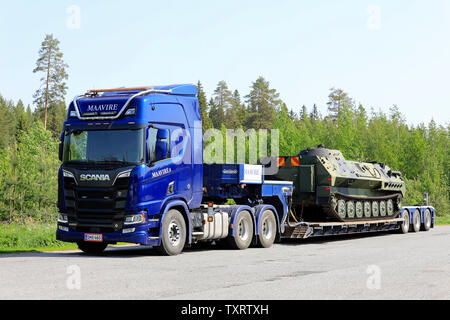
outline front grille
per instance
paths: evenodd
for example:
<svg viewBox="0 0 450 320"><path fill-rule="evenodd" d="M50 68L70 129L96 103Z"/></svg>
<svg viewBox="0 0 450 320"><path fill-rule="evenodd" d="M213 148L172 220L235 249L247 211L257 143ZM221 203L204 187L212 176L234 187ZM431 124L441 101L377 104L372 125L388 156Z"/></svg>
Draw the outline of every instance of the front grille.
<svg viewBox="0 0 450 320"><path fill-rule="evenodd" d="M117 179L114 186L110 187L83 187L77 186L73 178L66 178L64 180L65 202L70 225L75 227L75 230L79 232L110 233L120 230L123 226L126 202L129 182L129 178L123 178Z"/></svg>

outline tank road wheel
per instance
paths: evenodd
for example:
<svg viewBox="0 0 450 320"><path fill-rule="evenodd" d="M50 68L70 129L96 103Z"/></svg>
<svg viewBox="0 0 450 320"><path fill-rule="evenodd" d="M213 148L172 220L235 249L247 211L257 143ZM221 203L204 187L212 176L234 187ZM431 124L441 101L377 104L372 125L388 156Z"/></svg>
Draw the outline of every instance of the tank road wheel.
<svg viewBox="0 0 450 320"><path fill-rule="evenodd" d="M410 226L410 220L409 211L406 209L405 209L402 214L403 219L403 223L401 225L400 229L400 233L401 233L405 234L409 232Z"/></svg>
<svg viewBox="0 0 450 320"><path fill-rule="evenodd" d="M337 204L337 212L339 216L343 219L347 218L346 217L346 202L343 200L339 200Z"/></svg>
<svg viewBox="0 0 450 320"><path fill-rule="evenodd" d="M358 201L355 206L356 217L359 219L363 218L364 213L363 204L362 202Z"/></svg>
<svg viewBox="0 0 450 320"><path fill-rule="evenodd" d="M182 215L178 210L173 209L168 211L164 219L161 232L161 245L157 249L160 254L170 256L177 255L181 253L184 247L186 239L186 226L185 221Z"/></svg>
<svg viewBox="0 0 450 320"><path fill-rule="evenodd" d="M384 201L380 201L379 207L380 215L383 217L385 217L387 212L386 207L386 202Z"/></svg>
<svg viewBox="0 0 450 320"><path fill-rule="evenodd" d="M423 231L429 231L431 229L432 221L431 213L429 209L428 208L425 212L424 217L424 222L421 229Z"/></svg>
<svg viewBox="0 0 450 320"><path fill-rule="evenodd" d="M379 215L379 205L377 201L373 201L371 207L372 205L372 211L373 217L378 217Z"/></svg>
<svg viewBox="0 0 450 320"><path fill-rule="evenodd" d="M79 249L85 253L90 254L99 254L103 252L106 248L108 244L104 243L84 242L78 242L77 244Z"/></svg>
<svg viewBox="0 0 450 320"><path fill-rule="evenodd" d="M348 218L353 219L354 219L355 215L355 205L353 201L347 201L346 205L347 213Z"/></svg>
<svg viewBox="0 0 450 320"><path fill-rule="evenodd" d="M420 212L417 208L413 214L412 223L412 231L415 232L419 232L421 227L421 217Z"/></svg>
<svg viewBox="0 0 450 320"><path fill-rule="evenodd" d="M364 204L364 214L365 218L370 218L371 216L371 203L369 201L365 201Z"/></svg>
<svg viewBox="0 0 450 320"><path fill-rule="evenodd" d="M386 203L386 207L387 215L389 216L393 216L394 214L394 205L393 200L388 200Z"/></svg>
<svg viewBox="0 0 450 320"><path fill-rule="evenodd" d="M268 248L272 246L275 240L276 234L276 220L274 215L272 211L266 209L261 215L259 226L259 233L258 237L259 241L259 246L263 248Z"/></svg>
<svg viewBox="0 0 450 320"><path fill-rule="evenodd" d="M241 211L238 215L234 227L235 231L235 236L227 238L228 243L231 248L236 249L242 250L246 249L250 246L254 232L253 227L253 221L251 215L248 211Z"/></svg>

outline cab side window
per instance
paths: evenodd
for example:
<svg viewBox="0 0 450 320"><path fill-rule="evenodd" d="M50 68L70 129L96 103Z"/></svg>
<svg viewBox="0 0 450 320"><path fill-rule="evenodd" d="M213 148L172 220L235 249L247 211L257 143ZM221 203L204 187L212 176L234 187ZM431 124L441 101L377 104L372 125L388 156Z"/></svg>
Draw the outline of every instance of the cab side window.
<svg viewBox="0 0 450 320"><path fill-rule="evenodd" d="M149 163L152 163L164 160L170 158L170 132L168 129L149 127L147 137L147 145L148 159Z"/></svg>

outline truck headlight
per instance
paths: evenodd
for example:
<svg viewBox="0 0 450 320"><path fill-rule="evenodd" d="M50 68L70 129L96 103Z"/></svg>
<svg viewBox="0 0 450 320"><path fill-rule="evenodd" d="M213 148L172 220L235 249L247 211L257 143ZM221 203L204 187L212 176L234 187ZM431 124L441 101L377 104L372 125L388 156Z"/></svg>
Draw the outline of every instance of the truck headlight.
<svg viewBox="0 0 450 320"><path fill-rule="evenodd" d="M125 217L125 221L124 224L127 225L131 225L144 223L146 222L145 213L139 213L141 214L130 215Z"/></svg>
<svg viewBox="0 0 450 320"><path fill-rule="evenodd" d="M68 223L68 216L65 214L59 213L58 216L58 223Z"/></svg>
<svg viewBox="0 0 450 320"><path fill-rule="evenodd" d="M73 173L70 172L66 170L63 170L63 176L66 177L70 178L74 178L74 177Z"/></svg>

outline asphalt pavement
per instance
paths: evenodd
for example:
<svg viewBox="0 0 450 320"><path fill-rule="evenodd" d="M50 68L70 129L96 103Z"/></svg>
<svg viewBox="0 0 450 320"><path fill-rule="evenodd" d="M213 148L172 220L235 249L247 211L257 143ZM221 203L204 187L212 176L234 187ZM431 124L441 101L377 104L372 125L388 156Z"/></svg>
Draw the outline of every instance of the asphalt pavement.
<svg viewBox="0 0 450 320"><path fill-rule="evenodd" d="M14 254L0 255L0 299L191 299L195 300L226 299L258 300L263 299L285 300L290 299L450 299L450 226L441 226L428 232L410 233L405 235L389 233L333 237L300 241L286 241L267 249L251 248L244 251L225 250L213 247L188 249L181 255L173 257L159 257L154 249L143 247L110 247L100 256L90 256L77 251Z"/></svg>

